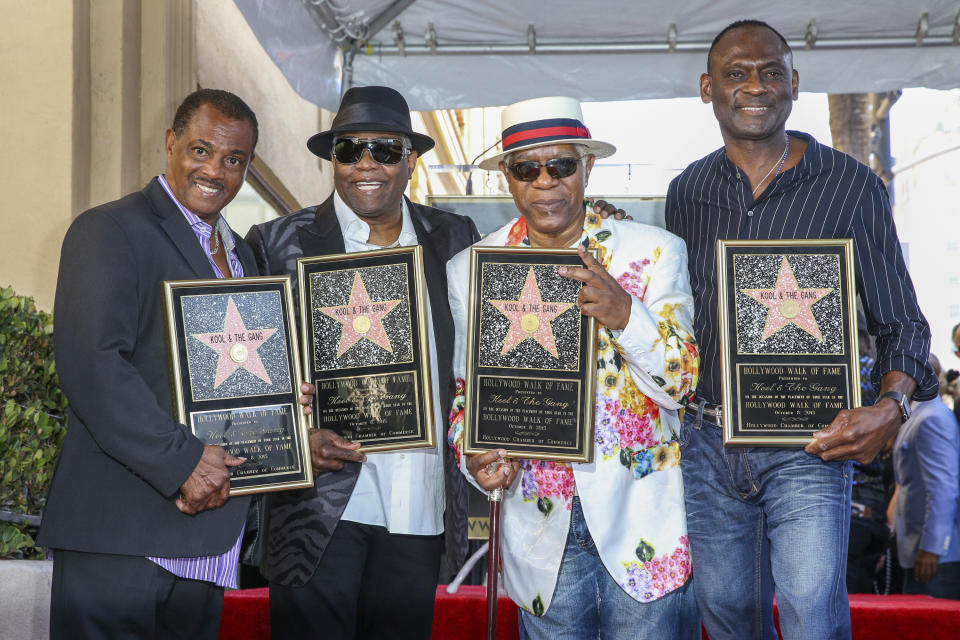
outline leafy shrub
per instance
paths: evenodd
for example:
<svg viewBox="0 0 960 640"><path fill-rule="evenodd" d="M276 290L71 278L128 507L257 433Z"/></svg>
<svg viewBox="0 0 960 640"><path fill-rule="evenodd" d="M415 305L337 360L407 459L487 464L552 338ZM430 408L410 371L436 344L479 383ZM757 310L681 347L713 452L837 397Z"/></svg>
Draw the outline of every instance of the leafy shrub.
<svg viewBox="0 0 960 640"><path fill-rule="evenodd" d="M56 460L65 431L65 413L67 402L59 387L54 363L52 314L36 310L32 298L17 296L9 286L0 290L0 424L0 547L0 558L43 558L43 550L35 546L36 525L43 510Z"/></svg>

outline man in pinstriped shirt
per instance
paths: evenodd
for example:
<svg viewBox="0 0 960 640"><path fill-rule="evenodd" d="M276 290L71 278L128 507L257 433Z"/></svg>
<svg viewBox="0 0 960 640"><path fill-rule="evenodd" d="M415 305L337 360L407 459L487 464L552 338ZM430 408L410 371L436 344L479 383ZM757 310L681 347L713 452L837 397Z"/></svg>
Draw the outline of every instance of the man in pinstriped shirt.
<svg viewBox="0 0 960 640"><path fill-rule="evenodd" d="M702 101L712 104L725 146L689 166L668 188L666 228L686 240L696 309L695 332L701 348L702 368L696 403L689 407L681 434L682 462L696 596L710 638L776 638L771 605L775 591L784 639L850 638L850 622L844 578L850 514L851 460L868 463L905 420L902 408L912 397L920 401L937 395L937 380L926 363L931 333L917 303L896 235L886 189L869 168L799 132L784 130L800 85L789 45L772 27L759 21L741 21L728 26L714 40L700 84ZM721 238L773 239L854 237L857 285L878 350L872 379L880 394L875 406L843 411L803 449L723 447L716 409L721 387L717 324L716 239Z"/></svg>
<svg viewBox="0 0 960 640"><path fill-rule="evenodd" d="M141 191L82 213L71 225L63 244L55 305L56 358L61 385L69 401L68 427L37 543L55 550L51 600L51 638L216 639L225 586L236 586L237 559L249 497L228 499L229 468L244 462L218 446L205 445L172 417L163 324L161 282L165 280L258 275L252 250L229 227L220 214L242 185L257 139L257 119L249 107L235 95L205 88L186 97L166 135L167 169Z"/></svg>

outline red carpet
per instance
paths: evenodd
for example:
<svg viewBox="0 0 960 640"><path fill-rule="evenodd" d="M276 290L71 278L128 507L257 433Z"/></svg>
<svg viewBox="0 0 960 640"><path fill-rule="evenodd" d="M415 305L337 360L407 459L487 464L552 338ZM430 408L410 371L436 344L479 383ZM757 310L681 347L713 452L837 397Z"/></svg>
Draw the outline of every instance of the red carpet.
<svg viewBox="0 0 960 640"><path fill-rule="evenodd" d="M901 640L908 638L922 637L926 640L955 640L960 638L960 601L941 600L923 596L874 596L857 594L850 597L853 640ZM434 615L433 640L484 640L485 600L483 587L464 586L455 594L447 594L443 586L437 589L437 602ZM270 640L268 595L266 589L252 589L227 592L225 598L223 614L219 636L220 640ZM498 640L514 640L517 636L517 609L507 597L499 599Z"/></svg>

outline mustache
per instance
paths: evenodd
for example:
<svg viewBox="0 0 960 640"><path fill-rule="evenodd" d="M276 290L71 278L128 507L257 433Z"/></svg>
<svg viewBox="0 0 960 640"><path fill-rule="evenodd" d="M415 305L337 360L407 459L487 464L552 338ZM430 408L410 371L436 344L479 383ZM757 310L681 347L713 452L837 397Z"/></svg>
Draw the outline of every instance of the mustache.
<svg viewBox="0 0 960 640"><path fill-rule="evenodd" d="M222 181L213 179L194 178L193 181L198 184L202 184L223 190L225 190L225 185Z"/></svg>

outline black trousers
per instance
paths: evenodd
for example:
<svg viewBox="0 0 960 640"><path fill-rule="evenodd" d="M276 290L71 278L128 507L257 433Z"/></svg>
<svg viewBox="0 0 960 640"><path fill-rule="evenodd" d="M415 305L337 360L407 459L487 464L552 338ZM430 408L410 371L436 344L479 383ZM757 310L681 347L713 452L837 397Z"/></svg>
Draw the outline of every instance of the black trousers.
<svg viewBox="0 0 960 640"><path fill-rule="evenodd" d="M134 639L151 640L216 640L223 606L223 588L207 582L179 578L151 561L141 557L56 550L54 554L50 620L50 640Z"/></svg>
<svg viewBox="0 0 960 640"><path fill-rule="evenodd" d="M431 634L433 611L439 571L442 536L420 536L391 534L383 527L340 521L310 581L302 587L288 587L270 583L271 628L273 640L366 640L395 639L428 640Z"/></svg>

